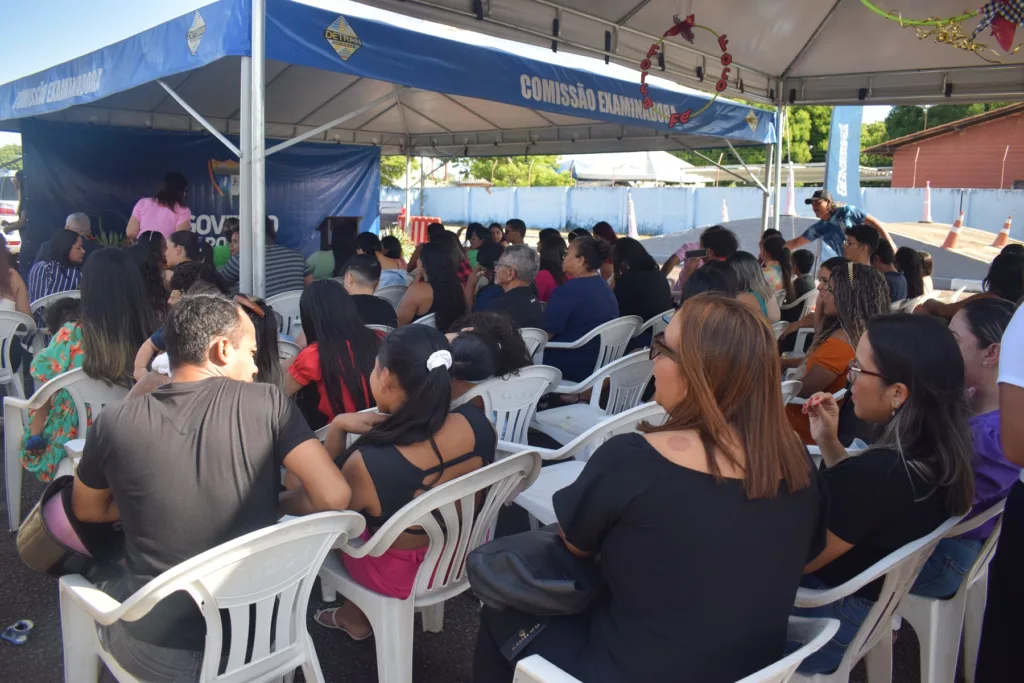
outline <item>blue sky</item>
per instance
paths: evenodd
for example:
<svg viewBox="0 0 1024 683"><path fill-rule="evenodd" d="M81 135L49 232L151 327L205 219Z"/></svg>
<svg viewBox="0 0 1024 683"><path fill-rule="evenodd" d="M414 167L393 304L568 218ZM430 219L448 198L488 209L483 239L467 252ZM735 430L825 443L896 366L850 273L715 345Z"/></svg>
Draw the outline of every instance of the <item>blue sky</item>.
<svg viewBox="0 0 1024 683"><path fill-rule="evenodd" d="M5 58L0 60L0 83L5 83L33 73L110 44L209 3L209 0L92 0L88 2L68 0L28 0L14 3L17 9L5 8L0 26ZM524 45L515 51L531 57L554 61L571 66L609 69L595 60L560 53L556 57L547 49ZM352 4L345 0L305 0L310 4L342 10ZM890 107L866 107L865 122L883 119ZM506 50L513 44L491 38L479 38L474 34L458 31L467 42L486 41L491 44L499 41ZM20 142L20 135L0 133L0 145ZM378 10L364 8L361 13L376 14ZM625 69L612 64L611 69Z"/></svg>

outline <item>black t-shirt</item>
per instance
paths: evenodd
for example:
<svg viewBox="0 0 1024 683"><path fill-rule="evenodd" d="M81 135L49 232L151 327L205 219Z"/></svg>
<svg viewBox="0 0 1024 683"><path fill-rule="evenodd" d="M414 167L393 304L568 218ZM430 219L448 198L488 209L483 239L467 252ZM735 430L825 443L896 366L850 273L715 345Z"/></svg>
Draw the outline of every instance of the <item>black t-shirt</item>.
<svg viewBox="0 0 1024 683"><path fill-rule="evenodd" d="M580 670L570 672L588 683L687 680L714 683L736 681L779 659L784 653L788 620L805 564L824 548L827 503L816 472L810 465L811 485L791 495L783 485L775 499L747 500L741 480L716 481L713 476L673 464L636 433L613 437L595 452L574 484L554 494L554 508L567 540L581 550L600 553L602 570L611 598L591 615L589 646L578 656Z"/></svg>
<svg viewBox="0 0 1024 683"><path fill-rule="evenodd" d="M106 408L89 431L77 476L91 489L110 490L119 508L126 541L125 552L129 594L166 570L224 542L277 523L280 468L286 455L297 446L315 437L293 403L275 386L215 378L195 382L169 384L141 398ZM139 640L180 649L203 650L206 628L197 606L185 592L178 592L163 600L144 618L124 625Z"/></svg>
<svg viewBox="0 0 1024 683"><path fill-rule="evenodd" d="M814 573L828 586L838 586L859 574L889 554L910 542L928 534L951 516L946 510L944 491L929 484L892 449L872 449L860 455L850 457L822 472L831 502L827 526L831 532L855 547ZM857 595L872 600L877 599L882 578L857 591Z"/></svg>
<svg viewBox="0 0 1024 683"><path fill-rule="evenodd" d="M379 297L369 295L355 294L352 298L358 314L364 325L385 325L393 328L397 326L397 317L395 308L387 301Z"/></svg>
<svg viewBox="0 0 1024 683"><path fill-rule="evenodd" d="M485 310L507 313L520 328L536 328L543 329L543 311L540 302L531 286L524 286L515 288L494 299L486 306Z"/></svg>
<svg viewBox="0 0 1024 683"><path fill-rule="evenodd" d="M907 283L904 275L899 272L883 272L886 281L889 289L891 303L907 299Z"/></svg>
<svg viewBox="0 0 1024 683"><path fill-rule="evenodd" d="M648 270L627 271L616 279L614 291L618 304L620 316L636 315L644 321L673 308L674 304L667 278L656 269Z"/></svg>

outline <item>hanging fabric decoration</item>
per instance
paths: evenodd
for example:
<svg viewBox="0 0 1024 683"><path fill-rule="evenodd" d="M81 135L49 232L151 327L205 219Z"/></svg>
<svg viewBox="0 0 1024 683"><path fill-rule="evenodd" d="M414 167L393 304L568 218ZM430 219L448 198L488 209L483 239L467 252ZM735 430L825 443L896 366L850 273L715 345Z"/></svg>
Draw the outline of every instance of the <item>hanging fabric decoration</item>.
<svg viewBox="0 0 1024 683"><path fill-rule="evenodd" d="M977 27L971 35L972 39L987 27L991 26L991 32L1002 49L1008 53L1014 53L1013 43L1017 25L1024 25L1024 0L995 0L983 6L980 11L982 17Z"/></svg>

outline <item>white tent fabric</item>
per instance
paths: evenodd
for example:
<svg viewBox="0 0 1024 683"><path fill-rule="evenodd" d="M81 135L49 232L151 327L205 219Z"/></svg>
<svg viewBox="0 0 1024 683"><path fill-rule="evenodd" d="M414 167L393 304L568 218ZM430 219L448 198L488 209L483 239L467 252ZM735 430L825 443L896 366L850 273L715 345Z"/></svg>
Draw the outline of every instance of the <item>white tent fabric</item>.
<svg viewBox="0 0 1024 683"><path fill-rule="evenodd" d="M375 6L484 33L572 52L605 58L636 69L652 43L673 25L673 16L695 14L696 22L728 36L728 51L733 59L727 94L768 103L809 104L903 104L1011 100L1024 98L1024 50L1013 56L1004 55L990 36L982 35L978 40L999 52L986 51L984 55L1003 63L994 65L967 51L916 37L914 29L877 15L857 0L536 0L375 0ZM712 34L698 29L693 46L676 37L667 41L664 71L651 71L679 83L713 92L721 70L722 51ZM879 0L874 4L886 11L895 11L909 19L956 17L985 3L959 0ZM963 22L968 35L977 24L978 18ZM707 74L702 82L696 74L700 66Z"/></svg>
<svg viewBox="0 0 1024 683"><path fill-rule="evenodd" d="M694 166L665 151L649 151L647 152L629 152L598 154L566 155L558 158L557 169L570 171L572 177L583 183L588 182L654 182L684 184L707 184L707 179L689 172Z"/></svg>

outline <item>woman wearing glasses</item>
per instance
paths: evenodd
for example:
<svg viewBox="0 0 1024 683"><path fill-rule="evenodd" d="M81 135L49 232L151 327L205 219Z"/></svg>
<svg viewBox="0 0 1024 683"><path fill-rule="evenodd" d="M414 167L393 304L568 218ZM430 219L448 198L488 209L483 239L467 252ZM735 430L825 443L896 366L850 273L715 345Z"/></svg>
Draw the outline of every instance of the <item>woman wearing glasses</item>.
<svg viewBox="0 0 1024 683"><path fill-rule="evenodd" d="M587 614L541 618L512 610L483 609L474 665L476 683L511 682L516 659L537 653L577 678L592 683L681 680L721 683L739 680L783 656L787 621L804 566L824 546L823 506L818 479L798 439L785 423L774 337L764 318L741 302L711 293L689 299L652 344L657 401L669 415L662 425L642 424L637 432L613 437L594 453L575 482L554 494L554 507L567 548L581 558L599 554L608 596ZM540 632L524 646L515 647L519 632ZM727 624L728 628L709 628L708 624Z"/></svg>
<svg viewBox="0 0 1024 683"><path fill-rule="evenodd" d="M835 393L847 385L847 368L854 357L854 350L870 319L888 313L891 308L886 281L878 271L868 266L853 263L837 258L824 262L819 275L819 296L817 304L817 330L808 354L800 359L783 359L783 368L802 366L802 373L798 378L804 383L799 396L805 398L819 392ZM806 416L802 412L800 406L792 405L786 407L790 423L806 445L814 443Z"/></svg>
<svg viewBox="0 0 1024 683"><path fill-rule="evenodd" d="M858 418L885 426L882 437L866 452L850 458L838 439L838 406L830 393L814 394L803 407L827 468L823 473L830 500L826 549L807 566L803 586L819 589L841 585L904 545L930 533L951 516L963 515L970 509L975 489L971 463L972 448L965 388L964 361L954 336L942 322L924 316L886 315L871 320L857 346L856 357L849 370L850 390ZM839 601L819 608L796 608L794 615L837 618L842 624L834 639L800 665L803 673L833 672L877 598L882 579Z"/></svg>

